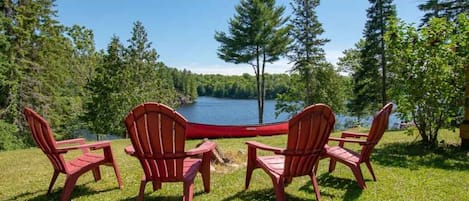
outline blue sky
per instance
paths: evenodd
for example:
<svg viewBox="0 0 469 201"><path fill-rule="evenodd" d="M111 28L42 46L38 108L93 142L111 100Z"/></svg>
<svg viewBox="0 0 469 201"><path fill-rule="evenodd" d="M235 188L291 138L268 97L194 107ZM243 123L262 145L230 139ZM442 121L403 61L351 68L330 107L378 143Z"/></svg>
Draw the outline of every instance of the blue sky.
<svg viewBox="0 0 469 201"><path fill-rule="evenodd" d="M96 49L105 49L113 35L117 35L126 46L134 21L141 21L145 27L150 41L160 56L159 60L171 67L190 70L195 73L214 74L239 74L246 73L253 74L252 66L244 64L236 64L227 63L217 57L216 51L220 44L214 39L214 31L226 31L228 27L228 22L235 14L235 6L240 2L237 0L56 0L56 8L58 12L58 19L63 25L70 26L75 24L82 25L94 31ZM366 19L366 10L369 6L368 0L322 0L320 5L317 9L317 15L325 30L323 37L332 40L324 46L326 53L326 58L334 64L341 55L343 50L354 47L355 43L363 36L363 30ZM395 0L398 16L407 22L418 23L422 13L416 6L424 0ZM266 72L273 73L285 73L291 66L286 59L282 59L276 63L267 65ZM291 9L288 0L277 0L277 4L286 6L286 13L290 13Z"/></svg>

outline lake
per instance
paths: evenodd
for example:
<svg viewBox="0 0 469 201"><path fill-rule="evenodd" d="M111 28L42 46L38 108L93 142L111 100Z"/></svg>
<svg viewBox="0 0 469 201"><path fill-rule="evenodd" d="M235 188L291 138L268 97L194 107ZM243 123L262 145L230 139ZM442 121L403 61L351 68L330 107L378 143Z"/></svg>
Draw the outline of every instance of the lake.
<svg viewBox="0 0 469 201"><path fill-rule="evenodd" d="M202 96L197 98L195 103L183 105L176 110L190 121L193 122L209 124L232 125L258 124L258 117L257 100L253 99L233 99L219 98ZM282 113L277 119L275 116L275 100L266 100L264 108L264 123L280 122L288 119L289 114Z"/></svg>
<svg viewBox="0 0 469 201"><path fill-rule="evenodd" d="M197 101L191 104L184 105L178 108L177 111L192 122L208 124L229 125L234 125L257 124L258 120L257 100L251 99L228 99L202 96L197 98ZM289 115L285 113L280 114L279 117L275 117L275 100L265 100L264 117L264 123L278 122L288 120ZM336 114L336 123L335 128L339 131L351 126L356 119L357 118ZM393 114L392 114L389 123L389 128L393 128L401 121ZM369 117L362 120L361 125L365 127L369 126L373 118Z"/></svg>

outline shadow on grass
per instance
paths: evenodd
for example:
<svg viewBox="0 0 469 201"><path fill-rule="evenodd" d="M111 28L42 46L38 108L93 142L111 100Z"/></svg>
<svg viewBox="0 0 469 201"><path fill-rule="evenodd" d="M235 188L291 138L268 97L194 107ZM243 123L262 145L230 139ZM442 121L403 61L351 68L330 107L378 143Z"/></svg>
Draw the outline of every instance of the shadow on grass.
<svg viewBox="0 0 469 201"><path fill-rule="evenodd" d="M160 195L154 196L149 195L151 194L155 191L150 191L145 193L144 198L145 201L157 200L160 201L162 200L167 201L178 201L182 200L183 196L182 194L183 192L181 190L181 195L179 196L164 196ZM133 200L131 201L137 200L138 194L138 192L136 192L135 196L127 198L121 199L118 200L123 201L128 201ZM202 191L198 191L200 192L194 192L193 197L194 200L197 200L197 196L205 193Z"/></svg>
<svg viewBox="0 0 469 201"><path fill-rule="evenodd" d="M450 170L469 171L469 164L467 152L462 150L458 147L452 146L443 146L433 149L428 149L419 142L408 142L404 143L391 143L385 144L380 148L376 148L373 153L372 160L373 163L379 163L380 165L416 169L422 166Z"/></svg>
<svg viewBox="0 0 469 201"><path fill-rule="evenodd" d="M269 188L271 189L255 190L244 190L237 193L229 197L222 200L223 201L241 200L246 201L274 201L276 200L274 188ZM291 201L307 201L316 200L314 194L312 194L312 199L307 199L301 198L294 196L291 195L286 192L286 200Z"/></svg>
<svg viewBox="0 0 469 201"><path fill-rule="evenodd" d="M42 201L59 200L63 190L62 186L61 188L57 188L53 189L51 193L47 195L47 190L40 190L33 192L26 192L8 199L7 198L8 201L21 200L38 201ZM85 186L85 184L81 184L81 185L75 187L70 198L71 199L86 195L91 195L115 190L120 188L117 187L111 188L110 189L98 190L91 189ZM32 198L28 198L32 195L40 193L38 194L41 194L37 196Z"/></svg>
<svg viewBox="0 0 469 201"><path fill-rule="evenodd" d="M335 177L329 173L325 173L317 177L319 185L319 188L324 187L328 187L336 189L341 189L345 190L345 194L343 196L344 200L354 200L358 199L360 195L361 195L363 190L358 186L355 180L336 177ZM299 190L306 190L311 192L314 193L314 190L310 182L308 182ZM334 199L336 195L329 194L325 194L321 192L321 195L326 195Z"/></svg>
<svg viewBox="0 0 469 201"><path fill-rule="evenodd" d="M351 180L334 177L327 173L318 177L318 181L321 194L323 198L326 196L334 199L336 196L325 192L320 188L324 186L339 189L345 189L344 200L355 200L361 195L362 191L358 186L354 180ZM272 201L276 200L274 188L268 188L270 189L256 190L251 190L241 191L229 197L222 200L223 201L241 200L246 201ZM316 200L314 189L310 180L298 189L310 195L309 198L303 198L297 197L286 192L286 200L291 201L309 201Z"/></svg>

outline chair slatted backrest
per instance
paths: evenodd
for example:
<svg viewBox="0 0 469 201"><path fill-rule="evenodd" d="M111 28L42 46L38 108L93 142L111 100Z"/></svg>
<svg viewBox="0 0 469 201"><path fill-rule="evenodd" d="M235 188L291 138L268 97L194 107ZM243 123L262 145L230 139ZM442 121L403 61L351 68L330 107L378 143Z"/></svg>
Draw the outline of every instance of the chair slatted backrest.
<svg viewBox="0 0 469 201"><path fill-rule="evenodd" d="M25 108L23 112L27 121L33 138L38 147L45 153L51 162L54 168L55 169L61 172L66 172L66 168L65 162L62 155L57 152L56 142L53 136L49 123L33 110L29 108Z"/></svg>
<svg viewBox="0 0 469 201"><path fill-rule="evenodd" d="M177 181L183 179L183 162L185 155L185 132L187 120L177 112L165 105L156 103L144 103L134 108L127 116L125 120L126 127L137 157L139 159L147 179L156 178L165 181Z"/></svg>
<svg viewBox="0 0 469 201"><path fill-rule="evenodd" d="M393 104L392 103L388 103L374 116L370 130L368 134L367 141L367 143L362 146L361 155L361 161L369 160L372 151L383 135L388 126L389 118L392 111Z"/></svg>
<svg viewBox="0 0 469 201"><path fill-rule="evenodd" d="M301 112L289 120L289 126L285 162L284 175L293 177L296 176L310 175L311 171L318 159L323 149L334 126L335 118L333 113L329 106L322 104L316 104L306 108Z"/></svg>

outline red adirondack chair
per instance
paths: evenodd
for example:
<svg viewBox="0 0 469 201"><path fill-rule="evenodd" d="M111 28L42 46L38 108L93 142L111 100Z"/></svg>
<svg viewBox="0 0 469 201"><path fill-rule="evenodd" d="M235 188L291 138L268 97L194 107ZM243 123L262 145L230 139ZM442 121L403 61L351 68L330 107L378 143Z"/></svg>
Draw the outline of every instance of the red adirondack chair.
<svg viewBox="0 0 469 201"><path fill-rule="evenodd" d="M330 174L335 168L337 160L338 161L350 167L356 179L358 184L363 189L367 188L359 165L364 162L367 166L372 176L374 181L377 181L371 165L370 158L372 151L383 135L385 130L387 129L389 117L392 111L393 103L388 103L375 115L369 132L368 134L348 132L343 132L340 138L329 137L329 140L334 141L339 141L339 146L326 146L326 152L325 156L330 158L329 170ZM360 153L351 150L344 147L344 142L358 143L361 147ZM366 140L357 139L357 138L366 138Z"/></svg>
<svg viewBox="0 0 469 201"><path fill-rule="evenodd" d="M60 199L63 201L70 200L70 197L79 176L91 170L96 181L101 180L101 175L99 167L101 165L113 166L118 183L120 189L123 185L118 168L112 154L111 146L109 141L103 141L89 144L85 144L85 139L81 138L59 141L55 141L49 123L30 108L24 108L24 114L29 125L33 138L37 145L47 156L51 162L54 168L54 172L49 186L47 194L51 194L50 193L59 173L67 174L63 190ZM63 155L69 151L81 149L82 153L81 155L69 161L65 161ZM104 154L91 153L89 149L94 150L103 149ZM60 147L61 145L79 144L74 146Z"/></svg>
<svg viewBox="0 0 469 201"><path fill-rule="evenodd" d="M275 191L277 201L281 201L286 200L284 188L286 183L290 183L293 177L304 176L310 176L315 192L317 200L321 200L319 188L313 168L318 161L321 154L335 123L335 118L333 112L327 105L321 104L317 104L308 107L288 121L288 137L286 149L282 149L262 144L257 142L251 141L246 142L248 146L248 156L245 188L248 189L253 170L257 168L262 168L272 179ZM271 151L276 155L270 156L257 156L257 149Z"/></svg>
<svg viewBox="0 0 469 201"><path fill-rule="evenodd" d="M132 143L132 145L125 148L126 153L139 159L144 172L141 182L138 200L143 200L146 182L152 181L154 190L161 189L161 182L183 182L183 200L187 201L191 201L193 196L193 182L197 172L201 173L204 185L205 192L210 192L210 159L216 144L208 141L196 148L185 152L185 140L187 120L177 112L165 105L156 103L144 103L134 108L127 116L125 120L125 124ZM202 154L202 159L191 158Z"/></svg>

